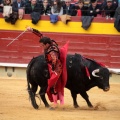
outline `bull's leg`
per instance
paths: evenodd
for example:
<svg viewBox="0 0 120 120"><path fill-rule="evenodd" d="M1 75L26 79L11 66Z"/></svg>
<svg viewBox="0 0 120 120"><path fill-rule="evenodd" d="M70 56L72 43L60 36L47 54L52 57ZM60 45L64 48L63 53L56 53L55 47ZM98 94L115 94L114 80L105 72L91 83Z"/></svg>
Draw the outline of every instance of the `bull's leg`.
<svg viewBox="0 0 120 120"><path fill-rule="evenodd" d="M39 107L36 102L35 98L35 94L37 90L38 86L37 84L33 84L35 85L31 85L31 89L28 91L29 93L32 105L35 109L38 109Z"/></svg>
<svg viewBox="0 0 120 120"><path fill-rule="evenodd" d="M46 88L41 88L39 93L42 100L46 108L47 107L48 108L49 106L50 108L50 106L47 101L45 96L46 90Z"/></svg>
<svg viewBox="0 0 120 120"><path fill-rule="evenodd" d="M80 91L80 95L86 100L87 104L89 107L93 107L93 106L89 100L89 96L87 95L86 91L82 91L81 93Z"/></svg>
<svg viewBox="0 0 120 120"><path fill-rule="evenodd" d="M77 94L73 91L71 91L71 93L73 100L73 104L75 108L78 108L79 106L76 100L77 98Z"/></svg>

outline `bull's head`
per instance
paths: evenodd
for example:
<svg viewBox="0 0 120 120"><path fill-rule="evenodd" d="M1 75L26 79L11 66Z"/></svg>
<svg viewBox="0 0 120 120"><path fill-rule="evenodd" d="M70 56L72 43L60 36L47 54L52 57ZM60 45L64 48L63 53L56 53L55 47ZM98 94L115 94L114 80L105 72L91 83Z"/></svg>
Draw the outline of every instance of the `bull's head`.
<svg viewBox="0 0 120 120"><path fill-rule="evenodd" d="M109 75L109 70L106 68L100 67L102 68L96 69L92 72L92 74L95 78L97 82L97 86L105 91L108 91L110 88L109 83L109 79L110 73Z"/></svg>

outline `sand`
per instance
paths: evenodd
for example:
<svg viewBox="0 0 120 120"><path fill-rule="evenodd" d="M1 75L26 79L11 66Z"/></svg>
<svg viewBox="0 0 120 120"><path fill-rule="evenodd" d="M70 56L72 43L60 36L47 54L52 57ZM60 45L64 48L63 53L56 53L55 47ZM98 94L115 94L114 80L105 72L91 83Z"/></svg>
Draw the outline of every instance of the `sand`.
<svg viewBox="0 0 120 120"><path fill-rule="evenodd" d="M40 105L38 110L35 110L32 106L29 100L29 97L27 91L27 86L26 79L19 79L19 80L12 78L5 78L7 79L0 78L0 120L106 120L104 119L111 120L120 120L120 75L119 77L113 76L110 80L110 89L108 92L104 92L104 91L96 87L93 88L87 92L89 96L90 100L94 107L92 109L88 107L84 99L78 94L77 100L80 107L76 109L73 106L72 98L69 90L65 88L65 104L63 108L61 108L58 104L58 108L55 110L50 110L47 108L45 108L43 102L38 100L37 98L37 103ZM51 106L53 104L49 102Z"/></svg>

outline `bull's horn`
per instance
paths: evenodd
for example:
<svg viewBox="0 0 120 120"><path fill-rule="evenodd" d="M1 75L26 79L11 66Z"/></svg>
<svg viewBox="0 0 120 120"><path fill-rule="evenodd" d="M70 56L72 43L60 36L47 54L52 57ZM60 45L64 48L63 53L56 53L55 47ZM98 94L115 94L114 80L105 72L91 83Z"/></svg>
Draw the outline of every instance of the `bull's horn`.
<svg viewBox="0 0 120 120"><path fill-rule="evenodd" d="M93 76L96 77L101 77L95 74L98 73L99 73L99 69L95 69L92 73Z"/></svg>
<svg viewBox="0 0 120 120"><path fill-rule="evenodd" d="M120 72L118 72L114 70L108 69L110 73L120 75Z"/></svg>

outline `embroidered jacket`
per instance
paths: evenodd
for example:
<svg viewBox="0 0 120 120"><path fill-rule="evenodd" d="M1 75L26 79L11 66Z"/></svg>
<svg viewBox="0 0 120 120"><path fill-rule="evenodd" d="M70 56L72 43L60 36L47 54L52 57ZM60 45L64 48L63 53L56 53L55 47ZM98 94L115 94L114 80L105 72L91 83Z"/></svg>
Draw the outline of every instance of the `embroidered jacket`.
<svg viewBox="0 0 120 120"><path fill-rule="evenodd" d="M45 56L47 63L48 63L52 65L52 68L54 71L57 64L57 62L60 62L59 57L60 59L60 56L59 49L57 45L53 40L52 46L51 44L50 47L46 50L45 51Z"/></svg>

